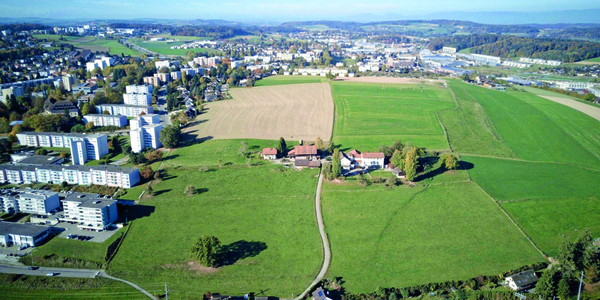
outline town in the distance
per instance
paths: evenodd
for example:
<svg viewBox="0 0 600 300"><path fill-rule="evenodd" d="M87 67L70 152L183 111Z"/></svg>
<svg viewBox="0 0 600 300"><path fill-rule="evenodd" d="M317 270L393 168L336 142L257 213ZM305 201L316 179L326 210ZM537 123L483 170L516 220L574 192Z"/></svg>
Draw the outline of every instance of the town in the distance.
<svg viewBox="0 0 600 300"><path fill-rule="evenodd" d="M411 18L393 14L319 17L298 21L310 4L277 4L250 0L258 7L298 11L298 16L270 18L267 11L242 21L176 16L160 18L58 18L8 16L8 12L29 5L56 12L45 4L2 4L10 10L0 14L0 299L25 299L390 300L409 299L496 300L600 299L600 17L597 4L580 0L583 10L463 13L433 10ZM372 6L399 9L399 5L377 0ZM365 6L350 0L342 12ZM514 21L529 13L531 20ZM139 8L141 17L151 8ZM248 6L248 16L258 11ZM518 3L508 0L509 10ZM97 8L82 4L89 12Z"/></svg>

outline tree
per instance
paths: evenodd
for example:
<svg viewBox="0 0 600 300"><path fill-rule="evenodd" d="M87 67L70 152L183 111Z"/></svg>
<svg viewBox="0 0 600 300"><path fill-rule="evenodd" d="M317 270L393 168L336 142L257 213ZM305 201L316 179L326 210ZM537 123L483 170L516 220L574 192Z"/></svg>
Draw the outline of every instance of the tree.
<svg viewBox="0 0 600 300"><path fill-rule="evenodd" d="M61 188L62 190L66 190L67 186L68 188L68 183L65 181L64 180L61 184Z"/></svg>
<svg viewBox="0 0 600 300"><path fill-rule="evenodd" d="M190 185L186 186L186 187L184 191L185 194L189 196L195 194L196 192L196 190L194 186Z"/></svg>
<svg viewBox="0 0 600 300"><path fill-rule="evenodd" d="M335 178L339 177L341 174L341 157L339 149L335 149L333 154L332 161L332 176Z"/></svg>
<svg viewBox="0 0 600 300"><path fill-rule="evenodd" d="M410 181L413 181L416 176L417 172L418 162L418 152L417 148L414 148L408 152L406 156L405 163L405 167L406 179Z"/></svg>
<svg viewBox="0 0 600 300"><path fill-rule="evenodd" d="M104 115L110 115L110 112L107 110L105 110L101 113Z"/></svg>
<svg viewBox="0 0 600 300"><path fill-rule="evenodd" d="M392 145L391 150L394 151L398 150L398 151L402 152L404 146L400 140L395 140Z"/></svg>
<svg viewBox="0 0 600 300"><path fill-rule="evenodd" d="M543 299L552 299L552 297L556 295L556 283L554 277L556 273L556 269L551 269L544 272L539 280L536 285L536 293Z"/></svg>
<svg viewBox="0 0 600 300"><path fill-rule="evenodd" d="M404 157L403 159L401 150L395 150L390 160L390 161L394 166L399 168L402 169L404 168Z"/></svg>
<svg viewBox="0 0 600 300"><path fill-rule="evenodd" d="M140 171L140 176L145 179L150 179L153 175L153 171L150 166L146 166L141 170Z"/></svg>
<svg viewBox="0 0 600 300"><path fill-rule="evenodd" d="M569 283L565 276L563 276L559 282L558 285L557 294L560 298L561 299L568 299L568 298L570 295L570 288Z"/></svg>
<svg viewBox="0 0 600 300"><path fill-rule="evenodd" d="M592 102L594 101L596 97L595 96L593 93L587 93L586 95L585 93L584 100Z"/></svg>
<svg viewBox="0 0 600 300"><path fill-rule="evenodd" d="M169 148L174 148L178 147L180 142L181 136L181 131L178 126L171 125L167 125L160 133L159 141L163 144L164 147Z"/></svg>
<svg viewBox="0 0 600 300"><path fill-rule="evenodd" d="M324 148L324 144L323 140L319 137L317 137L315 141L315 146L317 149L318 150L323 150Z"/></svg>
<svg viewBox="0 0 600 300"><path fill-rule="evenodd" d="M95 126L94 122L91 121L89 122L85 125L85 128L86 130L90 130L94 128Z"/></svg>
<svg viewBox="0 0 600 300"><path fill-rule="evenodd" d="M279 152L283 156L285 157L287 154L287 145L285 139L282 137L280 137L279 141L279 145L276 147Z"/></svg>
<svg viewBox="0 0 600 300"><path fill-rule="evenodd" d="M572 242L565 239L559 249L557 259L560 264L559 266L564 273L571 276L576 276L577 273L584 271L589 267L593 267L597 268L600 264L598 257L596 254L596 249L593 243L593 239L590 232L588 230L576 240Z"/></svg>
<svg viewBox="0 0 600 300"><path fill-rule="evenodd" d="M90 114L91 110L90 105L89 103L84 103L83 107L82 105L81 113L82 115L86 115Z"/></svg>
<svg viewBox="0 0 600 300"><path fill-rule="evenodd" d="M447 154L443 154L440 158L446 170L453 170L458 168L459 164L459 158L452 154L446 153Z"/></svg>
<svg viewBox="0 0 600 300"><path fill-rule="evenodd" d="M221 244L218 238L211 236L201 236L192 247L191 252L192 258L196 259L202 265L208 267L217 267L219 262L221 249Z"/></svg>
<svg viewBox="0 0 600 300"><path fill-rule="evenodd" d="M4 117L0 118L0 133L9 133L12 129L10 126L10 122L5 118Z"/></svg>
<svg viewBox="0 0 600 300"><path fill-rule="evenodd" d="M86 129L84 125L80 124L77 124L71 128L71 132L74 133L80 133L85 132Z"/></svg>
<svg viewBox="0 0 600 300"><path fill-rule="evenodd" d="M147 193L151 196L154 196L154 192L152 186L149 185L147 189Z"/></svg>
<svg viewBox="0 0 600 300"><path fill-rule="evenodd" d="M119 139L119 137L115 135L111 139L112 145L114 152L114 153L118 153L122 151Z"/></svg>

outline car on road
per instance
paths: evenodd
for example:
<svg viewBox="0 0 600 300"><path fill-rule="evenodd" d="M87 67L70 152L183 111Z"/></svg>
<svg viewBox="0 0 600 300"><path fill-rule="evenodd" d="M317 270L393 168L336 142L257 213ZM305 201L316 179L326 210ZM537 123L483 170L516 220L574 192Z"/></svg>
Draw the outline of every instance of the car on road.
<svg viewBox="0 0 600 300"><path fill-rule="evenodd" d="M36 266L35 266L30 266L29 265L28 270L36 270L40 268Z"/></svg>
<svg viewBox="0 0 600 300"><path fill-rule="evenodd" d="M59 273L51 272L49 273L47 273L46 276L55 276Z"/></svg>

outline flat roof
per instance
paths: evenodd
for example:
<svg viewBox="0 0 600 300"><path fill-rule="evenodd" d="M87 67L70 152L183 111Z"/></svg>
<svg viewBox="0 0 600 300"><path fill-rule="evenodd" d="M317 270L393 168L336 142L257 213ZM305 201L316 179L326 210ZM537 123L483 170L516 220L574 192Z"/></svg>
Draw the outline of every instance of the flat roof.
<svg viewBox="0 0 600 300"><path fill-rule="evenodd" d="M26 132L24 131L17 134L17 135L21 134L28 135L36 135L41 136L39 135L67 136L72 137L91 138L96 138L104 136L106 136L105 134L95 133L90 134L80 133L67 133L47 132Z"/></svg>
<svg viewBox="0 0 600 300"><path fill-rule="evenodd" d="M27 236L34 236L44 232L50 229L50 227L42 226L35 225L30 223L15 223L0 221L0 235L6 235L11 234Z"/></svg>
<svg viewBox="0 0 600 300"><path fill-rule="evenodd" d="M94 208L100 208L111 205L118 202L117 200L109 199L98 197L97 198L95 194L74 192L66 197L62 201L72 202L76 202L80 203L79 207Z"/></svg>
<svg viewBox="0 0 600 300"><path fill-rule="evenodd" d="M63 159L63 158L56 156L38 155L35 155L24 158L16 164L34 165L53 164Z"/></svg>

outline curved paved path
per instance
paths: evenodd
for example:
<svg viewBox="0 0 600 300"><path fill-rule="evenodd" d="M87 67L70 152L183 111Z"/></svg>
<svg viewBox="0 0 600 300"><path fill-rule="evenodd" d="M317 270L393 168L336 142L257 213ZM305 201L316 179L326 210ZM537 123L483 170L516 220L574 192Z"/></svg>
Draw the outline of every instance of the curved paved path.
<svg viewBox="0 0 600 300"><path fill-rule="evenodd" d="M297 300L304 298L313 287L322 280L327 270L330 263L331 257L331 253L327 236L325 230L321 209L321 202L320 197L321 193L321 189L323 178L322 172L319 177L316 193L315 200L315 205L318 224L319 229L323 245L324 251L324 258L323 265L320 272L315 279L310 285L299 297L294 299Z"/></svg>
<svg viewBox="0 0 600 300"><path fill-rule="evenodd" d="M117 281L119 281L129 285L133 287L150 298L154 300L158 299L157 298L142 288L137 285L133 283L119 278L113 277L109 275L102 271L99 276L103 277Z"/></svg>

